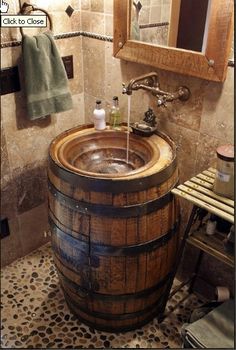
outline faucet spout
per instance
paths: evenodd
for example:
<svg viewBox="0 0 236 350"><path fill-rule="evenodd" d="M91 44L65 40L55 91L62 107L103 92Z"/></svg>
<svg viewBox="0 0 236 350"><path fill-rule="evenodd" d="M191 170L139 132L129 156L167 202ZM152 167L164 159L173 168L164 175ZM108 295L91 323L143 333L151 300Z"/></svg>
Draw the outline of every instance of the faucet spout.
<svg viewBox="0 0 236 350"><path fill-rule="evenodd" d="M156 87L160 86L159 85L157 73L153 72L147 74L145 74L135 78L131 79L126 88L124 82L123 85L123 89L122 93L124 94L131 95L133 91L141 89L148 90L150 91L150 88ZM142 81L142 85L141 83Z"/></svg>

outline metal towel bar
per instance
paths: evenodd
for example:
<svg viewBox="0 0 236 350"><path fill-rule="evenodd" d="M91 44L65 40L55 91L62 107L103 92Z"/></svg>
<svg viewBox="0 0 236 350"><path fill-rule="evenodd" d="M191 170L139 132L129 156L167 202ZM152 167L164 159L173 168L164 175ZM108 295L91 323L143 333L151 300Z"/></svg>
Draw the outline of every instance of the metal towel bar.
<svg viewBox="0 0 236 350"><path fill-rule="evenodd" d="M33 6L35 5L29 4L25 2L22 6L20 10L20 14L26 15L29 14L34 11L40 11L46 14L46 15L49 20L50 28L51 32L53 30L53 26L52 19L48 12L41 8ZM24 35L22 26L21 28L20 26L20 31L22 36Z"/></svg>

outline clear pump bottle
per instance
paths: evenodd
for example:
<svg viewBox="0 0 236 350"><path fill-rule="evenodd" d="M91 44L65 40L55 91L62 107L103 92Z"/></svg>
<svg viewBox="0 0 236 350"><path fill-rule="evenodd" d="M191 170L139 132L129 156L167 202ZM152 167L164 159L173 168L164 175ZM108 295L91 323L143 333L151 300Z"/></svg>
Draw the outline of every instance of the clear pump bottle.
<svg viewBox="0 0 236 350"><path fill-rule="evenodd" d="M96 106L93 112L93 116L94 128L97 130L104 130L106 128L105 115L105 111L102 107L101 104L101 100L97 100L96 102Z"/></svg>
<svg viewBox="0 0 236 350"><path fill-rule="evenodd" d="M113 99L113 104L110 111L110 118L109 123L110 121L110 127L113 129L118 129L119 131L121 124L121 116L119 106L119 100L117 96L114 96Z"/></svg>

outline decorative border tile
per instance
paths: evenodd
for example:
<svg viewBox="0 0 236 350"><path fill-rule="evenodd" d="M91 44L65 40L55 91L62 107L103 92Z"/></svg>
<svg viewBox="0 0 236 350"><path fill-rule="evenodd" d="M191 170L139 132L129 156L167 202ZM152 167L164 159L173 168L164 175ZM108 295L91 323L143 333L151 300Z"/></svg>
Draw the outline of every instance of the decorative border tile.
<svg viewBox="0 0 236 350"><path fill-rule="evenodd" d="M82 31L76 31L74 32L70 32L58 34L54 36L54 40L69 38L73 37L82 36L91 38L103 41L112 42L113 42L113 37L108 35L103 35L90 32ZM1 43L1 49L3 48L16 47L21 45L22 41L11 41L9 42ZM148 25L148 27L166 26L168 25L168 22L162 22L164 23L159 23ZM229 59L228 66L234 68L235 64L233 59ZM147 27L146 25L141 25L140 28L142 29Z"/></svg>
<svg viewBox="0 0 236 350"><path fill-rule="evenodd" d="M54 40L69 38L73 37L82 36L104 41L113 42L113 37L111 36L98 34L90 32L82 31L77 31L73 32L70 32L58 34L54 36ZM9 42L1 43L1 48L15 47L21 45L22 41L11 41Z"/></svg>

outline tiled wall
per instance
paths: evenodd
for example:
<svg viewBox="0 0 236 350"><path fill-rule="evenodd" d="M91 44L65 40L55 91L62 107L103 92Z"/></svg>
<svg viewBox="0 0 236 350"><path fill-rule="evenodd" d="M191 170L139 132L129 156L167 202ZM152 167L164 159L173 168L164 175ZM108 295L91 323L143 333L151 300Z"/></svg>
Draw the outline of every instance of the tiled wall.
<svg viewBox="0 0 236 350"><path fill-rule="evenodd" d="M228 68L227 78L224 84L216 83L159 70L155 68L135 63L121 61L112 57L112 43L87 37L57 40L61 54L73 54L76 67L75 78L70 83L75 104L74 111L53 115L51 119L31 124L26 119L23 92L2 96L3 109L2 113L3 143L4 167L3 195L4 211L11 220L12 236L3 240L5 261L9 261L17 255L15 248L24 254L36 246L36 241L43 242L42 233L47 226L46 213L46 160L48 146L53 137L62 131L83 122L83 115L85 122L89 122L96 99L101 97L104 106L108 108L114 95L119 96L121 109L125 121L127 114L127 96L122 95L122 83L141 74L156 71L159 75L161 88L174 92L179 85L187 85L191 91L191 99L184 103L177 101L167 107L156 107L155 98L145 92L137 91L132 96L132 120L137 120L143 117L143 113L151 106L158 117L160 130L166 132L174 139L178 146L178 156L181 182L213 164L215 157L215 150L218 145L233 141L233 101L234 97L233 82L234 68ZM113 35L113 0L81 0L80 5L78 1L65 1L57 8L59 1L55 2L50 1L48 7L53 6L52 14L55 18L55 28L63 32L80 29L100 34ZM14 64L19 57L21 48L2 49L4 67ZM219 273L220 268L215 271L216 262L210 260L210 275L214 270L217 281L221 281L222 277L233 280L230 270L225 269ZM77 9L75 22L73 16L68 20L63 11L71 3ZM190 261L187 256L192 257L191 252L184 257L188 266ZM37 185L40 190L31 191ZM186 210L183 217L186 221ZM185 203L181 203L185 209Z"/></svg>
<svg viewBox="0 0 236 350"><path fill-rule="evenodd" d="M47 204L47 157L49 145L53 138L61 132L74 126L84 123L83 67L82 50L82 42L81 37L75 37L55 41L61 56L73 55L74 67L74 79L69 80L69 85L73 98L73 110L53 115L44 119L32 122L27 120L24 93L23 89L19 92L1 96L1 217L9 218L10 236L1 240L1 255L2 265L7 264L18 257L26 254L45 242L48 238L44 238L44 231L48 231ZM53 1L41 1L37 0L31 2L47 10L53 18L54 33L69 32L79 29L80 21L80 7L78 1L61 0ZM18 65L22 76L21 61L21 46L16 47L1 49L1 68L9 67ZM2 30L2 42L22 39L18 29L11 29ZM19 0L10 0L9 5L9 13L17 13L19 9ZM65 10L70 3L75 10L71 18L66 14ZM30 30L24 29L24 33L28 34Z"/></svg>

